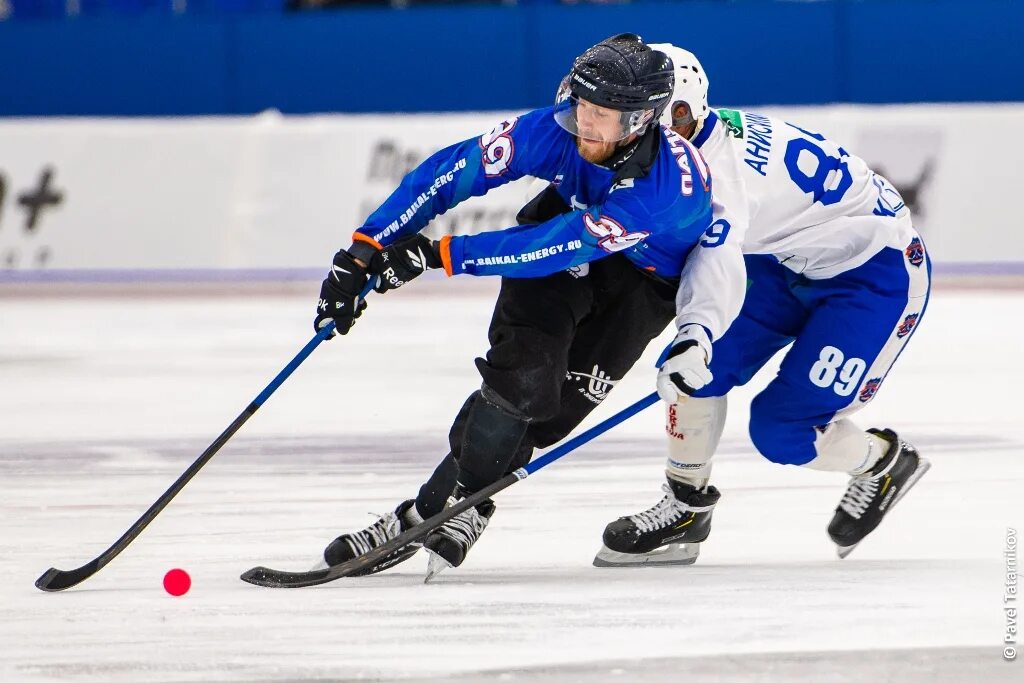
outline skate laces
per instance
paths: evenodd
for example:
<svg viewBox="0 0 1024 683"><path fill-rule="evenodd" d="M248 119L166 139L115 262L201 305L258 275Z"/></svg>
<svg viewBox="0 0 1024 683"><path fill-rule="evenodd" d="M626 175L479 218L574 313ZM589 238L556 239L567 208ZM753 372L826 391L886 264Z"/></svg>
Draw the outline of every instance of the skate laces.
<svg viewBox="0 0 1024 683"><path fill-rule="evenodd" d="M859 519L866 511L877 494L880 481L894 466L902 451L902 444L896 443L897 448L899 448L880 471L856 476L851 479L850 483L839 504L839 508L855 519Z"/></svg>
<svg viewBox="0 0 1024 683"><path fill-rule="evenodd" d="M356 556L362 555L379 546L397 536L400 526L399 518L393 511L383 515L378 515L378 520L364 530L353 534L347 534L344 538Z"/></svg>
<svg viewBox="0 0 1024 683"><path fill-rule="evenodd" d="M850 483L840 502L839 507L853 518L858 519L864 514L877 492L879 480L874 477L869 478L854 478Z"/></svg>
<svg viewBox="0 0 1024 683"><path fill-rule="evenodd" d="M661 485L665 496L651 508L630 517L642 534L665 527L675 522L686 512L692 509L676 498L668 483Z"/></svg>
<svg viewBox="0 0 1024 683"><path fill-rule="evenodd" d="M439 532L447 536L468 550L479 537L488 524L489 519L480 513L475 507L471 507L443 524ZM457 501L453 497L449 501L449 505L454 505Z"/></svg>

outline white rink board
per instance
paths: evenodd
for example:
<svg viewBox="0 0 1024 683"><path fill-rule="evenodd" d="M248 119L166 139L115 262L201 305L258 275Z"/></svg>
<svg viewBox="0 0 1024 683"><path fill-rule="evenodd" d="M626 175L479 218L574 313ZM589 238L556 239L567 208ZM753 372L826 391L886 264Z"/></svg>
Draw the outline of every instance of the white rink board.
<svg viewBox="0 0 1024 683"><path fill-rule="evenodd" d="M352 334L318 349L124 554L79 588L44 595L31 584L48 566L77 567L111 544L226 426L310 337L309 296L257 298L33 298L0 300L0 676L4 683L186 681L712 681L1008 683L1021 680L1024 661L1003 662L1006 528L1024 528L1024 436L1018 395L1024 360L1016 350L1024 295L936 293L920 329L876 399L856 418L863 425L894 426L921 448L934 467L877 531L847 561L836 560L824 530L843 487L843 477L765 463L753 452L745 433L747 404L767 376L735 392L714 479L724 494L700 563L688 568L601 570L589 566L605 523L657 500L663 463L660 414L653 408L500 495L493 523L463 566L424 586L422 556L379 576L296 590L260 589L240 582L237 575L254 564L306 569L326 542L410 496L445 449L449 420L479 380L470 359L485 350L493 281L433 281L375 300ZM603 419L651 390L656 343L590 420ZM192 573L193 591L177 600L163 593L159 579L175 565Z"/></svg>
<svg viewBox="0 0 1024 683"><path fill-rule="evenodd" d="M349 244L351 233L396 186L406 171L435 150L486 132L511 113L364 116L338 115L286 117L270 112L253 117L153 119L32 119L0 121L0 177L7 194L0 208L0 270L179 269L321 269L335 250ZM903 192L937 263L1024 261L1024 226L1017 202L1020 175L1017 160L1024 157L1024 137L1012 134L1024 124L1024 105L975 105L842 106L761 109L828 135L887 175ZM524 180L481 199L472 199L435 222L430 233L467 233L509 227L528 194ZM45 170L52 172L48 190L61 194L60 204L44 206L34 227L27 229L28 213L17 201L39 187Z"/></svg>

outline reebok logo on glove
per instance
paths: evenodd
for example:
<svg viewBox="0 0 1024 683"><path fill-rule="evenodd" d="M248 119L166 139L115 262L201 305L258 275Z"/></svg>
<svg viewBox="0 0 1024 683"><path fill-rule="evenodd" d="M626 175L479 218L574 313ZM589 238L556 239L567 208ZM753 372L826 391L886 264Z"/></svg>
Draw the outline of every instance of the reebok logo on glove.
<svg viewBox="0 0 1024 683"><path fill-rule="evenodd" d="M410 262L414 267L422 271L426 269L427 260L421 249L417 249L417 253L407 250L406 253Z"/></svg>
<svg viewBox="0 0 1024 683"><path fill-rule="evenodd" d="M383 281L387 282L391 288L397 288L402 286L406 283L400 279L395 272L394 268L388 267L379 274Z"/></svg>

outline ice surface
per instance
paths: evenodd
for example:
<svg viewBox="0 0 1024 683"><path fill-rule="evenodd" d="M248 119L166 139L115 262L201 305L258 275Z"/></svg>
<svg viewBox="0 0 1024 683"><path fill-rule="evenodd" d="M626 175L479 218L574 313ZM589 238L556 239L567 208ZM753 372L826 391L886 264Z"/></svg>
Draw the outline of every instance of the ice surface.
<svg viewBox="0 0 1024 683"><path fill-rule="evenodd" d="M376 297L353 333L319 348L133 544L95 577L64 593L43 594L31 584L49 566L75 568L108 547L159 496L309 339L314 286L308 296L186 297L21 297L0 301L0 681L188 681L424 680L477 681L1024 681L1024 662L1003 662L1005 533L1024 524L1024 423L1021 418L1024 359L1019 347L1024 298L1020 293L938 292L907 351L875 400L856 419L865 426L894 426L932 460L933 468L886 522L844 562L836 559L824 530L843 488L844 478L761 461L745 436L746 404L768 377L736 392L713 479L723 492L711 537L694 567L596 570L590 564L606 522L648 506L660 497L663 456L660 408L652 409L498 496L496 517L465 564L423 585L424 556L380 575L298 590L267 590L242 583L237 575L255 564L302 570L312 565L326 542L409 497L445 450L448 423L478 381L471 358L484 352L494 283L454 280ZM652 390L654 346L588 423L603 419ZM161 577L171 567L187 568L194 580L190 594L174 599L162 592Z"/></svg>

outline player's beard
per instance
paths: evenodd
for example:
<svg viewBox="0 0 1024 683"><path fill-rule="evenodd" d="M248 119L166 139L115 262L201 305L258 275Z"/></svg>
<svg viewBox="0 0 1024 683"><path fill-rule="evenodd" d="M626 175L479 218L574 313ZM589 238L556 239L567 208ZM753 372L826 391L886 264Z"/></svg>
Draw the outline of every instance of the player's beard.
<svg viewBox="0 0 1024 683"><path fill-rule="evenodd" d="M612 142L587 140L577 136L576 141L577 148L581 156L586 160L592 163L599 164L610 158L616 149L616 143Z"/></svg>

